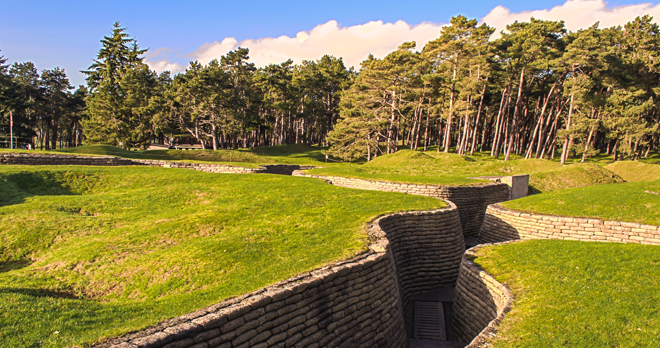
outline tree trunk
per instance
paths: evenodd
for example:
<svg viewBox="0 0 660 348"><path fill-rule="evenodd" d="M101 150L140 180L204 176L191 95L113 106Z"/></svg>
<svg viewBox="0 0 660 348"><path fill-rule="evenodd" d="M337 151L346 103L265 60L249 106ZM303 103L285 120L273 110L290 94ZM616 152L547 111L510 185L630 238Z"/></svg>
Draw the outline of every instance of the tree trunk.
<svg viewBox="0 0 660 348"><path fill-rule="evenodd" d="M561 165L565 164L566 159L567 159L569 143L572 138L572 134L569 138L568 134L565 138L565 140L562 152L561 161ZM572 115L574 96L572 93L570 103L568 117L566 127L567 132L570 132L571 119Z"/></svg>
<svg viewBox="0 0 660 348"><path fill-rule="evenodd" d="M617 161L618 159L618 153L619 139L617 138L614 144L613 150L612 151L613 161Z"/></svg>
<svg viewBox="0 0 660 348"><path fill-rule="evenodd" d="M480 119L481 112L484 98L486 88L486 84L484 84L481 95L476 118L472 137L472 141L470 151L470 155L473 155L475 148L477 135Z"/></svg>
<svg viewBox="0 0 660 348"><path fill-rule="evenodd" d="M429 126L430 108L430 102L429 100L429 105L428 107L425 125L424 140L424 152L428 151L427 150L427 146L429 142L428 135Z"/></svg>
<svg viewBox="0 0 660 348"><path fill-rule="evenodd" d="M495 136L493 142L493 147L491 151L491 156L497 159L499 157L499 153L502 136L502 131L504 127L505 121L505 117L503 113L504 112L508 114L507 110L510 97L510 92L511 84L509 81L509 85L505 89L502 95L502 99L501 101L497 119L497 125L495 131Z"/></svg>
<svg viewBox="0 0 660 348"><path fill-rule="evenodd" d="M513 136L516 125L518 111L524 83L524 75L525 67L523 66L521 70L519 88L517 97L512 118L511 128L509 138L509 143L506 152L505 156L504 161L508 161L509 159L512 147Z"/></svg>
<svg viewBox="0 0 660 348"><path fill-rule="evenodd" d="M451 129L453 118L453 105L455 92L454 87L455 89L455 85L453 85L451 90L450 97L450 101L449 112L448 116L447 125L445 128L445 133L444 152L447 153L449 152L449 149L451 137Z"/></svg>

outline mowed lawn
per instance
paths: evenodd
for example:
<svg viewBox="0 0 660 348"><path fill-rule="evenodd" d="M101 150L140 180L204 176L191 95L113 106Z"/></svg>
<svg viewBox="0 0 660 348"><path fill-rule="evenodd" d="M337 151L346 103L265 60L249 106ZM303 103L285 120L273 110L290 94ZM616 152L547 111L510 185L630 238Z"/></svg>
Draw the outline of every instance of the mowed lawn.
<svg viewBox="0 0 660 348"><path fill-rule="evenodd" d="M545 240L532 240L517 243L481 248L475 261L499 281L509 286L515 298L513 307L499 327L493 346L498 348L511 347L660 347L660 246L610 243Z"/></svg>
<svg viewBox="0 0 660 348"><path fill-rule="evenodd" d="M654 225L660 225L660 179L656 181L600 185L561 190L534 195L503 203L504 207L527 212L574 217L596 218L604 220L633 222Z"/></svg>
<svg viewBox="0 0 660 348"><path fill-rule="evenodd" d="M425 210L445 207L444 202L427 197L339 188L315 179L259 174L234 175L206 173L180 169L133 167L39 167L1 166L0 171L0 347L58 347L83 346L216 303L230 296L242 294L364 251L368 242L363 226L377 216L396 211Z"/></svg>

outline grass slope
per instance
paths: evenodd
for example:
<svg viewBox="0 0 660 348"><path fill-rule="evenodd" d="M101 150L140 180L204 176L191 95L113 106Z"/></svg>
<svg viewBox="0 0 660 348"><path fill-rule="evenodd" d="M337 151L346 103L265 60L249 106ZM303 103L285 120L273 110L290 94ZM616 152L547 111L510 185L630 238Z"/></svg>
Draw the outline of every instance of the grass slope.
<svg viewBox="0 0 660 348"><path fill-rule="evenodd" d="M484 247L479 250L476 262L498 280L511 288L515 298L513 307L499 327L493 347L659 347L660 341L660 246L608 243L593 243L568 241L533 240L505 245Z"/></svg>
<svg viewBox="0 0 660 348"><path fill-rule="evenodd" d="M593 164L576 164L564 166L552 161L536 159L516 159L504 162L481 155L471 157L454 154L431 152L424 153L407 150L401 150L395 153L381 156L363 165L347 166L328 168L309 169L308 173L318 175L329 175L407 183L449 185L470 185L479 184L488 181L482 180L470 179L470 177L526 174L530 174L530 185L538 192L543 192L566 188L579 187L600 184L624 182L621 178L603 167Z"/></svg>
<svg viewBox="0 0 660 348"><path fill-rule="evenodd" d="M660 165L656 164L649 164L641 162L627 161L619 161L606 166L606 168L620 176L628 182L640 182L660 180Z"/></svg>
<svg viewBox="0 0 660 348"><path fill-rule="evenodd" d="M549 192L564 189L616 183L623 183L624 179L606 168L591 164L576 164L578 163L551 170L538 172L531 174L529 183L535 193L544 192Z"/></svg>
<svg viewBox="0 0 660 348"><path fill-rule="evenodd" d="M143 328L159 321L196 310L231 296L245 293L334 261L348 258L364 250L367 242L362 226L380 214L404 210L423 210L444 207L444 202L426 197L339 188L317 180L270 175L234 175L206 173L187 170L133 167L34 167L4 166L0 168L0 347L55 347L84 346L104 338Z"/></svg>
<svg viewBox="0 0 660 348"><path fill-rule="evenodd" d="M649 182L614 184L593 186L562 190L534 195L500 204L506 207L517 210L545 214L578 217L596 218L604 220L610 220L632 222L655 225L660 225L660 181Z"/></svg>

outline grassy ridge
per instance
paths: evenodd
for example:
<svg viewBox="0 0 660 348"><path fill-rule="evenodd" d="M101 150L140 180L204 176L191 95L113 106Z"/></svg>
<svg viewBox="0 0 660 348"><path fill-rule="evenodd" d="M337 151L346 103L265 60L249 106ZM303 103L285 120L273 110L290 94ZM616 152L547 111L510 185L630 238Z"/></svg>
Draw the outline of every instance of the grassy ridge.
<svg viewBox="0 0 660 348"><path fill-rule="evenodd" d="M534 240L505 245L480 248L475 262L512 289L515 299L513 308L499 326L493 347L660 347L660 291L660 246L608 243L592 243L568 241Z"/></svg>
<svg viewBox="0 0 660 348"><path fill-rule="evenodd" d="M501 204L506 207L517 210L536 213L565 216L593 218L608 220L643 223L643 224L660 225L660 181L649 182L614 184L593 186L562 190L527 197L507 202Z"/></svg>
<svg viewBox="0 0 660 348"><path fill-rule="evenodd" d="M381 156L363 165L359 165L312 169L308 173L318 175L331 175L376 180L422 184L453 185L472 185L488 182L484 180L471 179L470 177L530 174L530 185L538 192L543 192L566 188L579 187L591 185L624 182L621 178L603 167L593 164L576 164L564 166L552 161L533 159L516 159L504 162L480 155L471 157L451 154L429 152L425 153L406 150L401 150L395 153Z"/></svg>
<svg viewBox="0 0 660 348"><path fill-rule="evenodd" d="M222 175L186 170L132 167L34 167L0 166L0 347L63 347L93 343L103 337L114 336L207 306L229 296L245 293L322 265L350 257L364 250L367 241L362 229L366 222L381 214L395 211L432 209L444 206L443 201L410 195L345 189L328 185L318 180L269 175Z"/></svg>

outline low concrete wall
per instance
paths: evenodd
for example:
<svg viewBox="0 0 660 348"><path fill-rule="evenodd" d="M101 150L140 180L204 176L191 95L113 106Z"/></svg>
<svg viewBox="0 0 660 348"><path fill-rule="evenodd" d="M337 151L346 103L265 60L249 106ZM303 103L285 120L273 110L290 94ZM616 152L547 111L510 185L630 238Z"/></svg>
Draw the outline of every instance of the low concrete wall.
<svg viewBox="0 0 660 348"><path fill-rule="evenodd" d="M102 166L119 166L144 165L171 168L180 168L189 169L207 172L222 173L241 173L250 174L259 173L272 174L291 175L293 171L301 169L311 169L311 166L288 165L283 164L263 165L257 168L250 168L223 164L205 163L195 163L153 160L127 159L118 157L106 156L83 156L51 154L9 153L0 154L0 164L17 165L79 165Z"/></svg>
<svg viewBox="0 0 660 348"><path fill-rule="evenodd" d="M432 211L398 213L382 217L370 224L368 229L372 242L367 252L353 259L316 270L221 303L159 324L149 329L117 338L96 346L97 348L174 347L192 347L196 348L227 347L408 347L401 305L408 297L435 287L454 284L458 276L458 266L464 249L456 207L450 204L448 208Z"/></svg>
<svg viewBox="0 0 660 348"><path fill-rule="evenodd" d="M309 175L301 171L294 171L292 175L317 178L325 180L334 185L357 189L396 192L433 197L452 201L458 208L462 229L465 237L477 237L484 218L486 207L490 204L506 201L509 196L509 186L504 183L496 183L473 186L449 186L394 183L342 177Z"/></svg>
<svg viewBox="0 0 660 348"><path fill-rule="evenodd" d="M455 301L453 305L454 313L452 330L455 337L464 342L472 342L465 348L490 347L489 340L497 334L497 327L510 309L514 299L509 289L504 285L495 280L494 277L472 262L480 248L491 244L483 244L467 250L461 261L460 272L456 289Z"/></svg>
<svg viewBox="0 0 660 348"><path fill-rule="evenodd" d="M493 243L511 240L540 239L553 239L591 241L612 242L660 245L660 226L646 225L642 224L594 219L555 216L527 213L508 209L497 204L488 206L485 219L479 235L479 243Z"/></svg>

